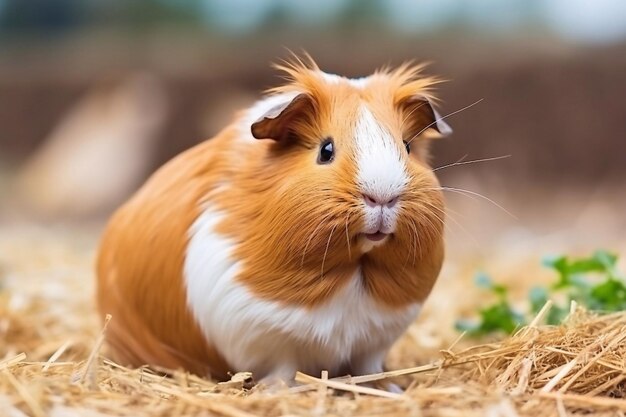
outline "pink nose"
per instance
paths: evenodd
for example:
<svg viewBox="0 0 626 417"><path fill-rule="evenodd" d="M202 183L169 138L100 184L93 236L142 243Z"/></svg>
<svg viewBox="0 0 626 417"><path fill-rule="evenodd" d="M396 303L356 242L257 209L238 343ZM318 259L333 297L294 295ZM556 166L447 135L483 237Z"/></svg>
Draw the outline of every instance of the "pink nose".
<svg viewBox="0 0 626 417"><path fill-rule="evenodd" d="M372 207L381 206L386 206L390 208L394 206L398 202L399 196L397 195L390 198L385 197L383 198L372 196L373 195L363 194L363 198L368 206Z"/></svg>

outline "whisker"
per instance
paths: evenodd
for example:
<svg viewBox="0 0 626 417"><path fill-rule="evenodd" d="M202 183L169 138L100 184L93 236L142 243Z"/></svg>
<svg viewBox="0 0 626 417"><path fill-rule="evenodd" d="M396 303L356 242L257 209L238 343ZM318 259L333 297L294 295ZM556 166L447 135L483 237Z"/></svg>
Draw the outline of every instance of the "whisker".
<svg viewBox="0 0 626 417"><path fill-rule="evenodd" d="M432 211L429 213L434 216L436 219L440 221L442 225L445 224L444 219L437 214L436 212ZM443 210L442 213L443 214L445 215L445 213ZM434 205L431 207L437 208ZM433 226L435 226L434 223Z"/></svg>
<svg viewBox="0 0 626 417"><path fill-rule="evenodd" d="M409 144L426 130L440 121L459 113L470 108L484 100L484 99L481 98L475 102L460 109L437 119L429 124L421 130L408 141L408 145Z"/></svg>
<svg viewBox="0 0 626 417"><path fill-rule="evenodd" d="M409 118L411 116L419 109L424 105L427 103L425 102L422 103L414 108L404 117L402 121L402 125L404 125Z"/></svg>
<svg viewBox="0 0 626 417"><path fill-rule="evenodd" d="M411 245L409 251L407 251L407 255L403 264L402 271L403 272L405 270L412 253L413 253L418 250L416 245L415 238L416 234L417 236L417 231L415 226L413 220L409 218L410 223L409 224L410 227L412 232L411 235Z"/></svg>
<svg viewBox="0 0 626 417"><path fill-rule="evenodd" d="M458 215L459 214L450 209L444 210L426 201L421 203L423 203L438 211L447 218L449 218L454 224L456 226L478 247L480 246L478 241L473 234L468 231L461 223L454 218L453 214ZM434 215L436 213L431 213ZM440 221L444 221L440 219Z"/></svg>
<svg viewBox="0 0 626 417"><path fill-rule="evenodd" d="M334 231L337 226L335 224L331 230L324 254L321 267L321 273L320 278L322 278L324 274L324 269L325 259L327 255L330 244L332 237Z"/></svg>
<svg viewBox="0 0 626 417"><path fill-rule="evenodd" d="M419 238L418 228L414 221L412 220L411 219L412 227L413 227L415 244L415 249L411 252L413 253L412 262L413 267L416 263L416 254L419 252L421 256L422 251L421 244Z"/></svg>
<svg viewBox="0 0 626 417"><path fill-rule="evenodd" d="M346 217L345 228L347 245L348 249L348 254L350 261L351 259L351 250L349 234L348 230L348 226L350 214L348 213Z"/></svg>
<svg viewBox="0 0 626 417"><path fill-rule="evenodd" d="M329 219L331 215L327 213L321 220L318 225L313 231L309 237L306 244L305 245L301 261L301 268L304 264L304 262L307 250L310 243L316 233L323 224Z"/></svg>
<svg viewBox="0 0 626 417"><path fill-rule="evenodd" d="M457 211L453 210L450 208L443 209L427 201L423 201L420 203L426 204L430 207L436 210L440 213L446 218L449 218L460 226L459 222L454 217L454 216L458 216L463 217L462 214L458 213Z"/></svg>
<svg viewBox="0 0 626 417"><path fill-rule="evenodd" d="M467 153L465 154L458 159L455 163L462 162L470 155Z"/></svg>
<svg viewBox="0 0 626 417"><path fill-rule="evenodd" d="M420 218L424 219L427 224L428 228L427 226L425 229L428 233L431 230L436 230L437 228L437 226L431 218L428 217L430 216L423 216ZM435 214L431 212L430 214Z"/></svg>
<svg viewBox="0 0 626 417"><path fill-rule="evenodd" d="M467 155L463 156L461 159L456 162L449 164L445 165L432 169L432 173L446 168L463 165L483 162L494 161L508 158L513 155L505 155L494 157L479 159L467 161L462 161Z"/></svg>
<svg viewBox="0 0 626 417"><path fill-rule="evenodd" d="M440 190L454 192L462 195L471 196L475 196L485 200L497 207L515 220L519 220L518 217L513 214L507 210L502 206L493 200L479 193L472 191L458 188L450 187L439 187L437 188L430 188L430 190Z"/></svg>

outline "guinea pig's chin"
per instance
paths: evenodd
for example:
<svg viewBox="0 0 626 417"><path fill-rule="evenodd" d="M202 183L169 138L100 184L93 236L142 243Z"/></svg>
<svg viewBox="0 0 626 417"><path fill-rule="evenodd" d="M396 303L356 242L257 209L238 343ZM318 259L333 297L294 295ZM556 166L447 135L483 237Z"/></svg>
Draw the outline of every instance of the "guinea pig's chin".
<svg viewBox="0 0 626 417"><path fill-rule="evenodd" d="M379 232L374 233L361 233L359 240L360 247L363 253L367 253L374 248L382 245L388 241L390 237L390 234Z"/></svg>

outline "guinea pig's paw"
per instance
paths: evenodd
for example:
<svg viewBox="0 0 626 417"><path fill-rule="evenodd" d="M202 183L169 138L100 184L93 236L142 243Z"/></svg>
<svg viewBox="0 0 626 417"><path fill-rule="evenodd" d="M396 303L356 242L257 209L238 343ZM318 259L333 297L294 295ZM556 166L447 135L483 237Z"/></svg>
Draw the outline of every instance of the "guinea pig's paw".
<svg viewBox="0 0 626 417"><path fill-rule="evenodd" d="M257 387L260 391L271 394L274 394L291 387L295 385L293 377L289 378L281 373L273 373L263 378L258 382Z"/></svg>

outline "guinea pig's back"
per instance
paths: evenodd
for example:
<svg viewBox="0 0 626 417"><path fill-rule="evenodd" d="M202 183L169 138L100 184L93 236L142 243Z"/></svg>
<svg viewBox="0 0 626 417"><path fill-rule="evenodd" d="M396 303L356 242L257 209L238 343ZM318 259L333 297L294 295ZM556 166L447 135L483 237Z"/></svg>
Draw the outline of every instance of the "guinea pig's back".
<svg viewBox="0 0 626 417"><path fill-rule="evenodd" d="M228 366L220 355L205 339L187 307L183 268L190 227L200 213L202 200L222 175L217 168L215 153L220 146L219 137L203 143L181 154L158 170L138 192L114 214L104 233L97 262L97 302L101 315L112 314L106 336L114 359L124 365L139 366L148 363L172 369L184 368L200 375L211 375L217 378L225 378Z"/></svg>

